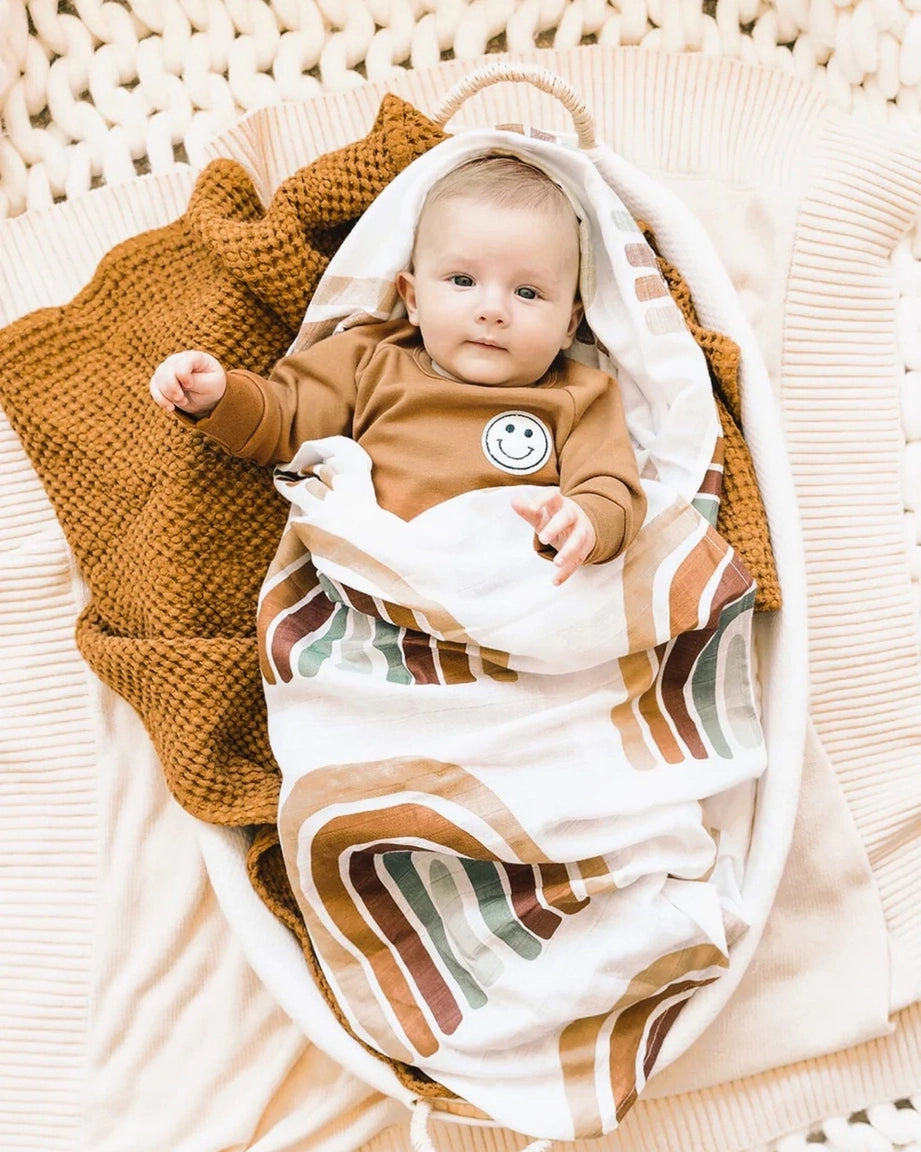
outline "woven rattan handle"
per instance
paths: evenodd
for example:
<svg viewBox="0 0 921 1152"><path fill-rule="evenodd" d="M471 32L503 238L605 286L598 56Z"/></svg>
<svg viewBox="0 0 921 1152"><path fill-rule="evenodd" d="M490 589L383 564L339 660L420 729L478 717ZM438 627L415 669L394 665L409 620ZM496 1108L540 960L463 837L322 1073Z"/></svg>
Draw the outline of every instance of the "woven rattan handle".
<svg viewBox="0 0 921 1152"><path fill-rule="evenodd" d="M559 99L570 113L575 127L580 148L591 149L595 147L594 126L592 117L582 100L566 81L548 70L535 66L502 62L496 62L473 72L456 84L447 94L432 118L442 128L465 101L480 89L501 81L526 82Z"/></svg>

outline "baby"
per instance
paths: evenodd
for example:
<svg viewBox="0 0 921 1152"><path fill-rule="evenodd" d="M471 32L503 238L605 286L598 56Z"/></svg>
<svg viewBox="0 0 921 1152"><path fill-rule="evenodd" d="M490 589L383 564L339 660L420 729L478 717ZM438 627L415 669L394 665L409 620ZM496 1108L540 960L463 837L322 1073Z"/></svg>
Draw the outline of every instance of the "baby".
<svg viewBox="0 0 921 1152"><path fill-rule="evenodd" d="M226 371L212 355L198 349L175 353L158 366L149 385L154 400L236 455L264 464L290 462L303 441L345 433L362 445L373 462L372 479L380 506L407 520L435 504L472 489L527 483L547 488L536 500L513 494L513 507L532 526L542 551L555 563L554 583L563 583L580 564L605 562L619 554L637 534L647 509L616 383L610 376L560 356L571 344L580 321L578 220L567 197L545 174L515 157L487 156L461 165L432 186L420 213L410 267L395 281L408 318L356 326L280 360L267 379L245 370Z"/></svg>

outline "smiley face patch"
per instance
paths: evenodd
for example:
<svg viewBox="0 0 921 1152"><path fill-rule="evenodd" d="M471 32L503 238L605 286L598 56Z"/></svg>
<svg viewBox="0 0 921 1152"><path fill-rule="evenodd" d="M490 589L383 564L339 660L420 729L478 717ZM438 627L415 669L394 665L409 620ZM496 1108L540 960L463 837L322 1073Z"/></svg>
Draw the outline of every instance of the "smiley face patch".
<svg viewBox="0 0 921 1152"><path fill-rule="evenodd" d="M537 472L550 458L552 442L550 432L544 423L533 415L519 411L509 411L494 417L485 427L481 442L484 455L498 469L509 474L526 475Z"/></svg>

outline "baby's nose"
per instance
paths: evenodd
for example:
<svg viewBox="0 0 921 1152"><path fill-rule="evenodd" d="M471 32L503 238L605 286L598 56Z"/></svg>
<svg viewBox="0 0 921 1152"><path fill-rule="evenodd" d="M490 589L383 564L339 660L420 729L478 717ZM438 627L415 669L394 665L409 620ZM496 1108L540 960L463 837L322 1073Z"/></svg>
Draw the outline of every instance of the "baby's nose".
<svg viewBox="0 0 921 1152"><path fill-rule="evenodd" d="M479 312L482 319L491 322L503 321L507 318L508 308L504 293L498 290L484 289L479 298L478 305Z"/></svg>

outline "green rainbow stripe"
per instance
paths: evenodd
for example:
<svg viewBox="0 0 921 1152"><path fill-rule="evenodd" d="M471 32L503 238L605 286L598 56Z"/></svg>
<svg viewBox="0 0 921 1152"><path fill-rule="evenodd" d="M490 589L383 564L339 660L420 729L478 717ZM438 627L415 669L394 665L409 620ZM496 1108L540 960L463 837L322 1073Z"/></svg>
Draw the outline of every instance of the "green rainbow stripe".
<svg viewBox="0 0 921 1152"><path fill-rule="evenodd" d="M384 853L383 858L384 866L427 933L439 956L471 1008L480 1008L487 1003L486 995L471 973L459 962L451 947L443 920L416 869L410 851Z"/></svg>
<svg viewBox="0 0 921 1152"><path fill-rule="evenodd" d="M386 678L388 682L407 685L415 683L414 678L406 666L401 641L402 629L380 618L374 620L374 632L373 645L387 660L387 671Z"/></svg>
<svg viewBox="0 0 921 1152"><path fill-rule="evenodd" d="M461 862L468 876L477 899L480 912L490 931L521 957L528 960L536 959L542 949L539 939L522 926L509 903L496 865L491 861L462 858Z"/></svg>
<svg viewBox="0 0 921 1152"><path fill-rule="evenodd" d="M505 970L505 965L500 957L474 933L468 923L463 897L452 873L444 859L435 858L429 866L429 882L432 898L449 924L455 945L462 954L468 968L475 976L481 988L488 988L497 981ZM452 857L451 862L457 865L457 859Z"/></svg>
<svg viewBox="0 0 921 1152"><path fill-rule="evenodd" d="M348 608L341 603L336 606L335 611L323 636L315 640L301 651L298 657L297 669L299 674L307 678L316 676L321 666L330 656L333 644L341 639L345 633L348 614Z"/></svg>
<svg viewBox="0 0 921 1152"><path fill-rule="evenodd" d="M754 589L750 589L747 593L725 607L720 615L718 627L705 646L691 675L691 688L695 709L714 750L723 757L732 758L732 750L720 722L717 700L717 667L721 640L730 624L744 612L753 610L755 595Z"/></svg>

